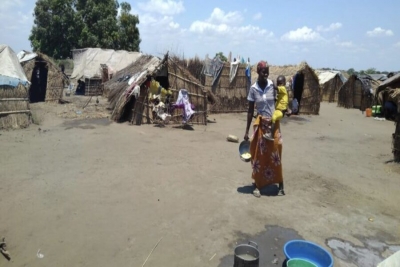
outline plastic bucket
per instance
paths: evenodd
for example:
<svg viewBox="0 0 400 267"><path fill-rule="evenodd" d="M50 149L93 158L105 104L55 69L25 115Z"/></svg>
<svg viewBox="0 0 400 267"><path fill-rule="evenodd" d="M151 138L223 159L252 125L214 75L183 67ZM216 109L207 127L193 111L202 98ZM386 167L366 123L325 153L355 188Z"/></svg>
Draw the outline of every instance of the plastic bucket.
<svg viewBox="0 0 400 267"><path fill-rule="evenodd" d="M371 108L367 108L366 111L366 117L371 117L372 115L372 109Z"/></svg>
<svg viewBox="0 0 400 267"><path fill-rule="evenodd" d="M372 106L372 115L374 118L377 114L377 106Z"/></svg>

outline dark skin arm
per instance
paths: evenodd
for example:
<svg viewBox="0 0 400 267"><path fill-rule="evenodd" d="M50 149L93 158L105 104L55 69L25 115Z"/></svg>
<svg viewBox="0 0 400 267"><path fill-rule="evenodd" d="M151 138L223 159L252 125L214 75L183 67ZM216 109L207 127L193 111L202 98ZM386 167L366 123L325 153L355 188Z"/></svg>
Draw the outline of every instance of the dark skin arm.
<svg viewBox="0 0 400 267"><path fill-rule="evenodd" d="M254 110L254 102L250 101L249 100L249 105L247 117L247 122L246 129L244 137L244 140L249 140L249 139L248 135L251 123L253 118Z"/></svg>

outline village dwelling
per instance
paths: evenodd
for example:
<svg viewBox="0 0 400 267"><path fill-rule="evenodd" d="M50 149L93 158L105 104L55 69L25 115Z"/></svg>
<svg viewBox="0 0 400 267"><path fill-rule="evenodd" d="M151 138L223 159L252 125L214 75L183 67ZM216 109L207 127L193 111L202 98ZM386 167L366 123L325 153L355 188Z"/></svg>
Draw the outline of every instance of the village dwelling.
<svg viewBox="0 0 400 267"><path fill-rule="evenodd" d="M392 151L394 158L394 162L400 162L400 120L399 116L400 112L400 73L397 74L387 79L381 84L377 88L375 92L374 103L375 106L380 106L382 114L386 119L394 120L396 124L395 131L392 135L393 144L392 147Z"/></svg>
<svg viewBox="0 0 400 267"><path fill-rule="evenodd" d="M103 94L103 83L112 78L115 73L125 68L137 60L142 54L138 52L130 52L121 50L117 50L96 48L85 48L83 49L78 49L72 50L73 55L74 67L71 77L75 84L78 85L78 81L81 86L75 86L76 94L80 94L88 96L97 96Z"/></svg>
<svg viewBox="0 0 400 267"><path fill-rule="evenodd" d="M397 114L400 113L400 73L399 73L386 80L378 86L375 92L374 102L373 105L381 107L381 112L383 116L387 119L394 120Z"/></svg>
<svg viewBox="0 0 400 267"><path fill-rule="evenodd" d="M202 73L205 87L207 92L210 92L209 96L209 100L210 104L207 110L211 113L221 113L242 112L246 112L248 108L247 96L251 83L250 63L238 60L231 62L222 62L218 56L211 60L207 56L204 62L203 72Z"/></svg>
<svg viewBox="0 0 400 267"><path fill-rule="evenodd" d="M29 126L31 119L29 104L28 92L29 82L20 64L17 56L13 50L7 45L0 45L0 124L0 129L21 128Z"/></svg>
<svg viewBox="0 0 400 267"><path fill-rule="evenodd" d="M330 70L322 70L320 71L315 71L318 75L321 91L321 101L330 102L337 102L338 98L338 91L347 80L344 76L340 71Z"/></svg>
<svg viewBox="0 0 400 267"><path fill-rule="evenodd" d="M112 79L104 84L104 89L110 103L109 109L112 110L111 119L117 122L121 122L128 121L136 125L140 125L143 123L157 123L161 120L164 121L167 116L168 122L177 123L192 123L205 125L207 122L207 96L205 90L198 80L191 75L186 69L171 58L167 53L163 59L149 55L142 55L137 60L127 67L117 72ZM166 92L165 89L172 94L172 98L163 98L161 92ZM157 93L149 93L155 88Z"/></svg>
<svg viewBox="0 0 400 267"><path fill-rule="evenodd" d="M387 79L388 79L387 75L385 74L369 74L369 76L370 76L375 80L381 83L383 82Z"/></svg>
<svg viewBox="0 0 400 267"><path fill-rule="evenodd" d="M69 79L57 65L47 56L39 52L35 53L31 53L26 51L21 51L17 56L24 71L31 84L29 88L29 99L30 103L41 102L49 102L58 101L62 99L64 87L69 84Z"/></svg>
<svg viewBox="0 0 400 267"><path fill-rule="evenodd" d="M291 107L292 100L296 99L299 105L298 112L293 114L319 115L320 103L320 88L318 76L315 72L306 62L302 62L302 63L296 66L269 66L269 77L276 85L276 80L279 75L286 76L287 88L289 96L289 107ZM253 82L255 82L257 78L257 74L253 72Z"/></svg>
<svg viewBox="0 0 400 267"><path fill-rule="evenodd" d="M374 80L371 76L367 75L351 75L347 81L343 85L340 89L338 93L338 107L353 108L359 109L364 112L366 108L371 108L372 106L373 97L375 90L380 84L378 81Z"/></svg>

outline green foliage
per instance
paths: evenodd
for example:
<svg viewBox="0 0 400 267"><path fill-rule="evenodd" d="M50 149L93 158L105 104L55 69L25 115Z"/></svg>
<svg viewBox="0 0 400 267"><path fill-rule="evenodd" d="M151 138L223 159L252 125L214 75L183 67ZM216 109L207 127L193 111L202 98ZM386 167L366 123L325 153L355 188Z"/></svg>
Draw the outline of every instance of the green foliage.
<svg viewBox="0 0 400 267"><path fill-rule="evenodd" d="M357 75L357 72L353 69L355 68L351 68L347 70L347 73L350 75L354 75L352 74Z"/></svg>
<svg viewBox="0 0 400 267"><path fill-rule="evenodd" d="M56 58L65 58L69 56L71 49L77 46L78 37L76 38L80 30L79 18L73 8L74 0L38 0L35 7L33 15L35 16L34 25L31 31L29 38L34 51L39 51Z"/></svg>
<svg viewBox="0 0 400 267"><path fill-rule="evenodd" d="M120 6L118 1L112 0L37 0L34 12L34 24L29 38L34 51L40 51L54 58L59 59L70 57L72 49L90 47L95 47L133 51L139 51L140 37L137 25L139 22L138 16L130 14L131 6L126 2L121 3L121 14L118 18L118 9Z"/></svg>
<svg viewBox="0 0 400 267"><path fill-rule="evenodd" d="M366 74L373 74L377 73L376 69L374 68L370 68L366 70L365 73Z"/></svg>
<svg viewBox="0 0 400 267"><path fill-rule="evenodd" d="M139 45L141 41L138 28L136 26L139 22L139 16L130 14L131 7L129 3L123 2L125 3L121 3L121 13L118 24L119 28L119 49L124 49L130 51L139 51Z"/></svg>
<svg viewBox="0 0 400 267"><path fill-rule="evenodd" d="M220 61L227 62L227 57L222 53L224 52L219 52L214 56L220 56L218 57L222 60Z"/></svg>

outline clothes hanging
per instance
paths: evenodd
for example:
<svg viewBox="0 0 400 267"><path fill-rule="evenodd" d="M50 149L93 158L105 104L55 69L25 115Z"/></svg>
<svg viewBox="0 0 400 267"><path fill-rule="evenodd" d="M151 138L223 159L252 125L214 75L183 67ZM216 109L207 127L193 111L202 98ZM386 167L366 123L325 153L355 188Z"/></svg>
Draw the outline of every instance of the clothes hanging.
<svg viewBox="0 0 400 267"><path fill-rule="evenodd" d="M183 123L187 123L195 112L192 108L190 102L188 93L186 89L182 89L179 91L178 98L175 104L178 105L182 105L182 103L184 107L183 112Z"/></svg>

